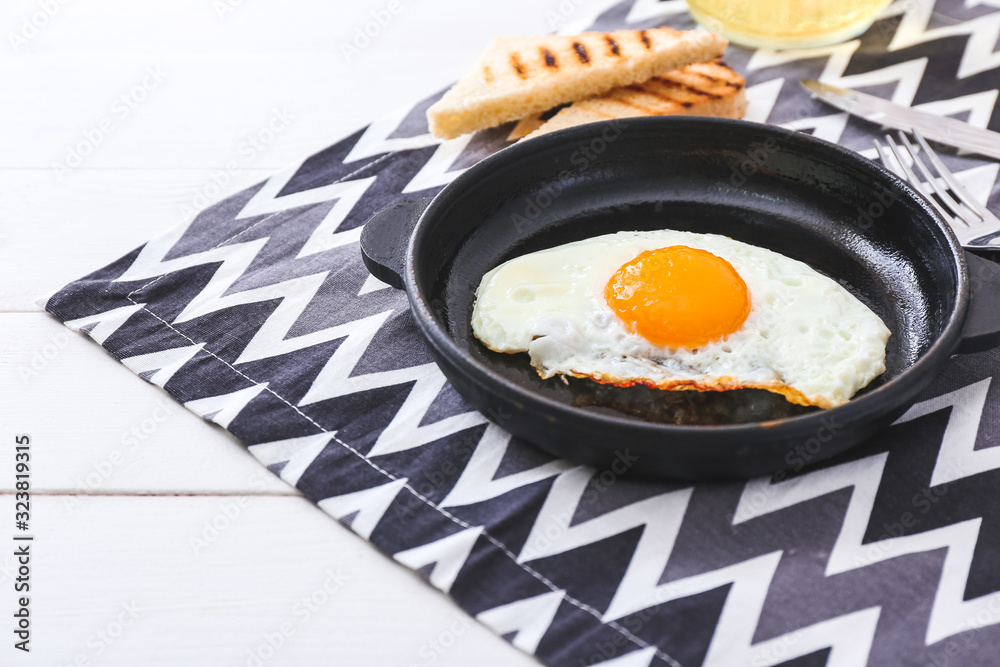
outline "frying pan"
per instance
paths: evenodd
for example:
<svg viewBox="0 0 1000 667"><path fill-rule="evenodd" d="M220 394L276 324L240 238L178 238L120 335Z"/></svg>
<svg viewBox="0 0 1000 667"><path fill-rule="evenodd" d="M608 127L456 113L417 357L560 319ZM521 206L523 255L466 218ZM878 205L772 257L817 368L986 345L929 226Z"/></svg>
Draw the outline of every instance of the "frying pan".
<svg viewBox="0 0 1000 667"><path fill-rule="evenodd" d="M467 170L431 199L409 201L381 211L367 223L360 240L365 262L372 274L407 293L413 317L446 377L466 400L506 430L558 456L593 465L645 476L683 481L742 478L811 465L854 446L901 415L955 351L974 351L1000 344L1000 266L964 251L949 228L922 196L880 166L848 150L804 134L751 122L662 116L595 123L537 137L503 149ZM749 389L725 392L663 391L642 387L620 388L583 379L540 379L524 354L498 354L487 349L471 334L471 311L481 276L501 262L529 252L615 231L669 229L718 233L798 259L839 282L882 318L892 333L886 352L886 371L844 405L826 411L789 404L780 395Z"/></svg>

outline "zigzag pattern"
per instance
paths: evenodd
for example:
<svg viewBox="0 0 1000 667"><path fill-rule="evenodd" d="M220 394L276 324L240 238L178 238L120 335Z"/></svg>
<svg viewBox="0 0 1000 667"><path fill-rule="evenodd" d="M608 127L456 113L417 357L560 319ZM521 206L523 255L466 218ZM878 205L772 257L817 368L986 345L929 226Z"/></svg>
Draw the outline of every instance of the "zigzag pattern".
<svg viewBox="0 0 1000 667"><path fill-rule="evenodd" d="M415 383L402 408L377 441L371 456L403 451L486 422L481 414L471 411L424 426L420 424L428 408L445 384L445 378L434 364L351 377L351 373L392 311L295 337L288 335L325 281L329 272L325 271L252 289L231 292L232 285L243 275L267 243L267 238L224 244L204 252L171 259L166 257L187 228L179 228L148 244L127 271L116 280L120 282L143 280L211 263L222 262L208 283L172 322L176 325L236 306L275 300L281 301L235 361L237 365L282 355L335 340L344 339L299 404L304 406L340 396L408 382ZM244 206L236 219L276 214L336 199L336 203L308 239L294 259L357 241L361 227L345 232L334 232L376 178L342 182L278 197L297 170L293 168L271 178Z"/></svg>
<svg viewBox="0 0 1000 667"><path fill-rule="evenodd" d="M914 535L890 537L868 544L863 543L888 455L880 454L773 484L764 478L747 483L733 519L735 525L763 515L818 498L843 488L854 488L840 534L828 559L826 575L830 576L908 554L944 548L948 550L927 628L926 643L930 645L959 632L1000 622L1000 603L993 594L963 601L973 554L978 538L981 519L972 519ZM987 389L991 381L987 379L914 406L896 423L902 423L949 407L951 411L930 487L1000 468L996 449L974 451ZM878 617L875 612L868 627L855 629L863 637L873 638Z"/></svg>
<svg viewBox="0 0 1000 667"><path fill-rule="evenodd" d="M153 240L126 259L52 296L48 309L113 352L135 373L168 390L190 410L242 436L260 462L307 493L320 507L455 598L470 614L518 647L552 664L607 664L616 667L774 665L826 651L827 666L887 665L884 647L918 617L920 639L898 642L898 664L928 664L934 647L967 632L983 638L949 664L987 664L996 652L987 632L1000 625L1000 596L1000 581L973 582L996 541L987 502L938 518L938 526L865 540L888 494L953 489L941 502L959 507L963 488L988 489L1000 464L1000 448L980 423L996 421L982 362L959 365L963 380L909 408L893 429L948 415L928 479L897 471L884 448L776 483L761 479L740 486L662 487L617 479L596 505L587 499L602 472L561 461L544 460L453 397L440 370L424 358L416 362L399 333L406 300L366 273L352 248L365 217L387 204L445 186L479 156L503 147L502 132L438 142L423 127L418 106L379 119L353 137ZM872 130L810 101L795 81L805 68L827 82L852 87L874 87L907 105L935 86L935 99L916 106L936 114L966 114L971 124L986 127L995 115L997 89L930 81L936 44L964 39L951 75L966 84L999 67L1000 13L941 0L936 15L953 11L956 20L933 28L934 4L916 0L888 9L882 22L860 39L833 47L781 52L732 49L730 63L748 73L748 119L776 122L866 150ZM606 1L596 16L561 15L558 32L690 23L681 0ZM871 599L861 577L925 555L940 554L932 595L897 590L892 597ZM801 507L823 508L816 521L832 530L828 547L819 537L779 539L768 530L745 546L740 535L782 521L802 533ZM947 156L968 186L984 198L994 191L999 167ZM256 327L223 357L216 354L226 335L200 323L244 318ZM780 600L799 598L813 590L816 617L784 619ZM596 553L623 567L576 572L564 564ZM323 432L323 416L361 406L374 410ZM860 68L872 43L881 34L886 62ZM711 633L675 632L689 614L698 614ZM851 602L825 610L824 590ZM660 629L646 615L655 612L669 621ZM913 608L905 623L897 619L900 604Z"/></svg>
<svg viewBox="0 0 1000 667"><path fill-rule="evenodd" d="M418 135L410 137L391 137L410 113L409 109L403 108L374 121L369 125L343 161L346 165L360 160L399 151L404 151L439 144L440 140L435 139L426 131Z"/></svg>
<svg viewBox="0 0 1000 667"><path fill-rule="evenodd" d="M748 71L755 72L817 58L826 58L825 66L816 74L824 82L845 87L860 88L883 85L893 85L891 100L930 113L944 115L966 114L965 120L976 127L986 127L993 116L997 93L994 89L913 105L913 101L924 77L928 61L927 55L859 73L846 74L862 41L858 39L846 43L822 48L782 51L756 50L747 62ZM925 0L910 0L895 4L882 18L901 17L896 29L887 28L891 21L878 24L871 32L894 30L887 51L893 52L951 37L969 36L957 67L956 78L961 79L994 69L1000 62L1000 53L993 50L1000 35L1000 15L992 14L938 28L928 29L935 3ZM835 143L841 141L849 119L846 113L831 113L824 107L822 115L807 115L780 124L791 129L812 131L814 135ZM876 159L877 155L869 140L866 145L855 147L866 157ZM941 92L934 90L935 98Z"/></svg>
<svg viewBox="0 0 1000 667"><path fill-rule="evenodd" d="M993 69L1000 65L1000 52L993 51L1000 37L1000 15L994 13L974 19L935 29L927 29L934 10L934 3L924 0L912 3L911 7L899 6L901 21L888 48L889 51L895 51L915 45L926 43L952 36L968 35L969 39L960 61L957 76L962 78Z"/></svg>
<svg viewBox="0 0 1000 667"><path fill-rule="evenodd" d="M519 561L525 562L561 553L594 543L637 527L643 527L643 531L628 568L605 615L605 620L614 620L651 605L651 597L655 598L657 581L665 568L691 495L691 489L671 492L634 503L576 525L570 525L574 510L578 507L595 470L580 466L561 473L554 483L518 557Z"/></svg>
<svg viewBox="0 0 1000 667"><path fill-rule="evenodd" d="M440 502L440 506L446 508L470 505L493 499L512 491L550 478L571 467L571 463L561 460L551 461L535 467L497 478L498 473L508 449L511 445L511 436L495 425L488 424L486 430L458 479L445 498Z"/></svg>

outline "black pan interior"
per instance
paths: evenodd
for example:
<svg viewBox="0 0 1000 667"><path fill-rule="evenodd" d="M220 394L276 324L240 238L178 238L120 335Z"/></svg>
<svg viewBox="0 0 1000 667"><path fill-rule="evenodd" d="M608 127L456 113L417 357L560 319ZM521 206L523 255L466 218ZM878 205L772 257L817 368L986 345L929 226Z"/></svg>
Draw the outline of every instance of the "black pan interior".
<svg viewBox="0 0 1000 667"><path fill-rule="evenodd" d="M475 290L485 272L507 259L532 251L615 231L670 229L718 233L798 259L839 282L879 315L891 330L885 373L862 391L869 391L898 376L917 360L941 333L953 308L958 279L945 236L910 199L893 196L897 185L885 172L839 150L818 150L816 141L797 134L747 123L681 119L671 124L634 121L585 140L548 141L543 150L530 150L530 141L503 151L472 179L438 197L433 223L421 230L415 280L457 344L497 374L533 392L582 409L676 424L733 424L777 419L811 411L766 391L708 392L664 392L640 387L624 388L603 386L588 380L540 380L525 355L491 353L473 337L470 322Z"/></svg>

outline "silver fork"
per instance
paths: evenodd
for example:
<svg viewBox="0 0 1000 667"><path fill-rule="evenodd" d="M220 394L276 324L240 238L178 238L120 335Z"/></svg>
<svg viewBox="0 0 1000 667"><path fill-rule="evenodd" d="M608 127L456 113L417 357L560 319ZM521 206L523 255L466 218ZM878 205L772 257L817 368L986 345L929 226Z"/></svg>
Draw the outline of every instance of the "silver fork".
<svg viewBox="0 0 1000 667"><path fill-rule="evenodd" d="M990 241L1000 235L1000 220L972 197L917 131L912 132L919 145L919 150L911 143L904 132L899 131L898 136L902 145L896 143L890 135L885 135L889 150L876 139L874 143L882 164L908 182L929 200L949 224L964 247L991 247ZM917 156L921 149L938 174L938 178L933 176L928 168ZM911 164L917 168L923 180L914 172Z"/></svg>

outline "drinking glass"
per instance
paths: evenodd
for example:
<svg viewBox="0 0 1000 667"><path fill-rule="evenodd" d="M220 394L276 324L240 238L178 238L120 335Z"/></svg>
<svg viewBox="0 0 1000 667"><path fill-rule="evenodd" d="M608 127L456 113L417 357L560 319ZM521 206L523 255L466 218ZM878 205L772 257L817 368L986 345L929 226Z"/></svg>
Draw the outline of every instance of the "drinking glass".
<svg viewBox="0 0 1000 667"><path fill-rule="evenodd" d="M832 44L850 39L864 32L892 0L687 0L692 15L699 23L725 36L735 43L755 47L782 48L804 48Z"/></svg>

